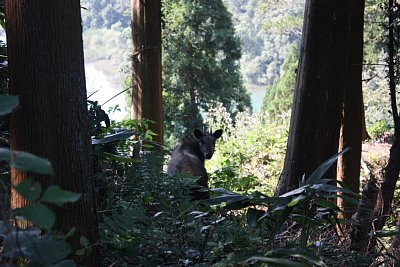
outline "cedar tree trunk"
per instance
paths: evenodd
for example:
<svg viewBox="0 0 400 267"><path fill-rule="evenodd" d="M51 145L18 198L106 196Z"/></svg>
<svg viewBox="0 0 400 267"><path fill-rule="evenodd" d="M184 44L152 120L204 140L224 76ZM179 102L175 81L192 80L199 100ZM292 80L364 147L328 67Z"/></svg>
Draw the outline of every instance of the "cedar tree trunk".
<svg viewBox="0 0 400 267"><path fill-rule="evenodd" d="M20 97L20 109L12 113L10 125L10 141L12 149L26 151L50 160L56 172L55 177L44 177L34 176L44 185L56 184L64 189L79 193L83 196L78 202L55 209L57 218L55 228L65 234L75 226L76 234L70 239L73 251L72 256L79 265L92 266L100 266L100 259L95 245L93 254L80 257L75 256L75 250L80 248L79 240L81 236L88 238L91 245L98 241L98 223L95 205L94 191L92 185L92 159L90 155L91 147L87 109L80 4L79 0L56 1L52 0L6 0L7 37L9 57L10 93ZM28 202L14 191L11 197L12 209L24 206ZM16 185L27 177L27 174L12 169L12 184Z"/></svg>
<svg viewBox="0 0 400 267"><path fill-rule="evenodd" d="M141 0L131 0L132 24L132 35L133 47L132 68L133 72L132 77L132 82L133 83L131 117L133 119L148 119L156 122L150 125L150 129L157 134L154 139L158 144L163 144L163 110L162 97L161 74L161 0L155 0L149 1Z"/></svg>
<svg viewBox="0 0 400 267"><path fill-rule="evenodd" d="M350 16L349 1L345 0L330 1L312 0L307 0L305 9L303 31L298 71L297 76L287 149L283 171L275 194L280 195L298 186L304 174L306 179L319 165L331 156L337 153L339 139L344 92L347 82L347 74L349 47L349 23ZM328 173L330 178L336 178L335 165Z"/></svg>

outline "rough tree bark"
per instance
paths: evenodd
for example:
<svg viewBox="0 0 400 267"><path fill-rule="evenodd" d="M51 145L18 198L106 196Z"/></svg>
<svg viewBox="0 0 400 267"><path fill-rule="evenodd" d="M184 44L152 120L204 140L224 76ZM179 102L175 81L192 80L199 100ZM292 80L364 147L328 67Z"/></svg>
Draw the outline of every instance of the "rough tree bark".
<svg viewBox="0 0 400 267"><path fill-rule="evenodd" d="M131 0L132 26L133 55L132 58L132 86L133 84L131 115L131 119L148 119L156 122L150 125L150 129L157 134L153 140L160 144L163 144L163 110L161 78L161 0L150 1L140 0Z"/></svg>
<svg viewBox="0 0 400 267"><path fill-rule="evenodd" d="M351 241L351 250L362 252L367 252L370 238L369 234L372 227L374 216L374 210L377 200L379 193L379 188L377 184L376 178L371 174L370 179L363 190L361 198L359 202L357 211L353 217L353 223L351 229L350 237Z"/></svg>
<svg viewBox="0 0 400 267"><path fill-rule="evenodd" d="M351 191L359 193L360 181L361 149L362 142L363 124L362 79L363 47L363 38L364 10L365 0L350 1L351 10L349 46L350 51L349 56L349 66L348 71L349 75L348 84L345 89L343 109L343 114L341 130L339 146L339 151L351 146L351 151L338 158L337 180L342 181ZM355 206L343 200L342 198L338 198L337 203L339 207L343 210L342 217L350 218L355 211Z"/></svg>
<svg viewBox="0 0 400 267"><path fill-rule="evenodd" d="M77 233L69 240L73 249L71 255L79 265L92 266L101 266L97 246L93 247L93 255L75 256L75 250L80 248L79 239L83 235L93 244L98 241L98 223L95 205L94 191L91 183L92 175L91 158L90 154L91 146L87 108L80 6L80 0L55 1L51 0L6 0L5 4L8 48L9 55L10 93L20 97L20 108L12 113L10 125L10 137L11 149L26 151L49 159L56 172L55 177L35 177L44 185L56 184L64 189L83 194L78 202L56 209L56 229L64 233L75 227ZM23 207L27 202L13 190L11 198L12 208ZM16 185L27 177L27 174L12 169L12 184Z"/></svg>
<svg viewBox="0 0 400 267"><path fill-rule="evenodd" d="M347 81L348 58L349 50L349 22L350 16L349 1L345 0L331 1L307 0L305 9L303 31L298 71L297 76L287 149L284 167L276 192L279 195L297 187L303 175L307 178L321 163L337 152L340 132L340 121L343 104L343 96ZM329 178L335 178L336 166L328 172Z"/></svg>

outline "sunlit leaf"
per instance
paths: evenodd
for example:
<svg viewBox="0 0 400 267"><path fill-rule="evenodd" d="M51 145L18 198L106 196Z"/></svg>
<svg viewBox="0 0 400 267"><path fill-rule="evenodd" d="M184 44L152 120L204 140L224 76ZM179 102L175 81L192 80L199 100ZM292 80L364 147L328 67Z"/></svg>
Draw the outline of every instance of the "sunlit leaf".
<svg viewBox="0 0 400 267"><path fill-rule="evenodd" d="M342 189L336 186L323 184L313 184L310 188L315 190L322 191L330 193L335 193L344 191Z"/></svg>
<svg viewBox="0 0 400 267"><path fill-rule="evenodd" d="M114 134L108 135L101 139L92 139L92 143L93 145L109 143L115 141L121 140L122 139L126 139L132 136L132 135L136 133L132 130L128 130L120 132Z"/></svg>
<svg viewBox="0 0 400 267"><path fill-rule="evenodd" d="M373 234L371 234L371 236L380 238L383 237L392 237L400 234L399 232L395 230L391 231L383 230L379 230L381 231L377 231Z"/></svg>
<svg viewBox="0 0 400 267"><path fill-rule="evenodd" d="M306 185L288 192L280 196L281 197L286 197L294 195L303 193L303 192L310 186Z"/></svg>
<svg viewBox="0 0 400 267"><path fill-rule="evenodd" d="M304 194L297 196L293 198L293 200L289 203L287 205L288 207L292 207L296 205L301 201L307 198L308 197Z"/></svg>

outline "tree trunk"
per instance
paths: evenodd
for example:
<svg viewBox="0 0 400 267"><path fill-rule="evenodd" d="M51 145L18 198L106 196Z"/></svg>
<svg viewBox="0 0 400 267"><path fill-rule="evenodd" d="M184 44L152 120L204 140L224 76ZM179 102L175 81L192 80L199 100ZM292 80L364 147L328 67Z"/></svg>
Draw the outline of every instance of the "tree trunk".
<svg viewBox="0 0 400 267"><path fill-rule="evenodd" d="M363 48L364 0L355 0L351 1L351 18L349 44L350 53L349 54L349 64L348 71L349 75L348 84L345 90L343 109L343 115L339 147L339 151L351 146L351 151L342 156L338 160L337 179L354 192L358 193L360 185L360 176L361 154L363 123L362 78ZM355 211L355 206L338 198L338 205L344 211L342 216L349 219Z"/></svg>
<svg viewBox="0 0 400 267"><path fill-rule="evenodd" d="M331 1L307 0L305 9L302 42L294 98L287 149L283 171L275 194L280 195L298 186L303 174L307 178L321 163L337 152L340 132L340 121L343 105L344 89L347 83L349 32L349 1L345 0ZM326 174L331 178L336 178L335 166Z"/></svg>
<svg viewBox="0 0 400 267"><path fill-rule="evenodd" d="M361 198L359 202L357 211L353 217L353 221L351 229L350 237L351 241L351 249L360 252L367 252L368 245L370 240L369 233L372 227L372 223L374 218L374 208L376 204L379 193L379 188L377 184L376 178L371 175L370 179L363 190Z"/></svg>
<svg viewBox="0 0 400 267"><path fill-rule="evenodd" d="M131 119L148 119L156 122L150 125L150 129L157 134L155 141L162 145L163 141L163 111L162 98L161 75L161 5L160 0L151 1L137 0L131 0L133 53L132 62L132 85L133 83Z"/></svg>
<svg viewBox="0 0 400 267"><path fill-rule="evenodd" d="M388 58L389 80L389 84L393 121L394 119L394 142L390 150L390 154L387 166L385 167L384 180L381 185L382 195L382 208L377 210L376 214L377 219L375 220L374 225L376 230L381 230L385 224L387 217L391 211L391 207L395 189L397 180L398 180L400 171L400 124L397 106L396 93L396 79L398 79L395 74L395 63L396 65L394 54L395 50L394 21L394 16L393 12L394 4L393 0L389 0L388 5L389 18L388 23L389 27L388 46Z"/></svg>
<svg viewBox="0 0 400 267"><path fill-rule="evenodd" d="M97 246L93 247L93 254L77 257L74 251L80 248L79 239L84 235L93 244L98 241L98 223L95 205L94 191L92 186L91 147L86 97L80 5L78 0L55 1L51 0L6 0L7 36L9 57L10 93L20 97L20 108L12 113L10 125L10 137L11 149L26 151L50 160L56 173L54 177L44 177L34 176L45 186L55 183L64 189L79 193L83 196L78 202L55 209L57 218L55 228L63 233L67 233L71 228L76 227L76 234L70 239L73 250L71 256L79 265L92 266L101 266ZM26 205L26 200L13 191L11 197L12 209ZM16 185L27 177L28 174L12 169L12 184Z"/></svg>

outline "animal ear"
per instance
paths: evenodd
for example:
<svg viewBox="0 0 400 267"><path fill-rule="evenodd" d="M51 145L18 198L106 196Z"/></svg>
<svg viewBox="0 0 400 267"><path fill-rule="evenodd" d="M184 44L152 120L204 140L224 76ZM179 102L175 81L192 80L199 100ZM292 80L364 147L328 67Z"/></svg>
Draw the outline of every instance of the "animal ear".
<svg viewBox="0 0 400 267"><path fill-rule="evenodd" d="M203 136L204 136L203 132L198 129L195 129L194 132L194 136L198 139L199 139Z"/></svg>
<svg viewBox="0 0 400 267"><path fill-rule="evenodd" d="M221 137L223 132L223 130L221 129L217 130L213 133L213 136L217 139Z"/></svg>

